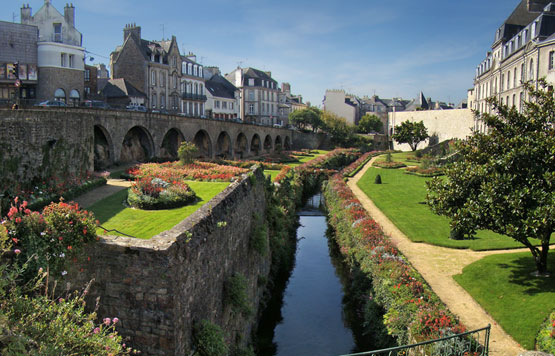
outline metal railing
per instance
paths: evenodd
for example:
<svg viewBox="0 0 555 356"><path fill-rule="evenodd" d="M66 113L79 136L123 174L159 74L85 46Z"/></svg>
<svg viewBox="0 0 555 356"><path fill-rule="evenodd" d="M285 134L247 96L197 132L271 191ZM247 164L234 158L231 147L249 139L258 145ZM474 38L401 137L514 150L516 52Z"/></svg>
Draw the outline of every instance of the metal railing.
<svg viewBox="0 0 555 356"><path fill-rule="evenodd" d="M487 356L489 353L489 341L491 325L486 326L486 327L442 338L413 344L372 351L341 355L342 356L381 356L385 355L390 356Z"/></svg>

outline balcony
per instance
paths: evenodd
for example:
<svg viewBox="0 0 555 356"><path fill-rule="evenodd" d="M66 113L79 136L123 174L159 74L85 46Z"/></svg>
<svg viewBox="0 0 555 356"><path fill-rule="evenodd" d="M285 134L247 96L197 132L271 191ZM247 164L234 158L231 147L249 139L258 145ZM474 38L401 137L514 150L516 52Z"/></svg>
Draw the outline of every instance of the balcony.
<svg viewBox="0 0 555 356"><path fill-rule="evenodd" d="M196 94L188 93L184 93L182 94L182 98L183 100L202 101L206 101L207 99L206 95Z"/></svg>

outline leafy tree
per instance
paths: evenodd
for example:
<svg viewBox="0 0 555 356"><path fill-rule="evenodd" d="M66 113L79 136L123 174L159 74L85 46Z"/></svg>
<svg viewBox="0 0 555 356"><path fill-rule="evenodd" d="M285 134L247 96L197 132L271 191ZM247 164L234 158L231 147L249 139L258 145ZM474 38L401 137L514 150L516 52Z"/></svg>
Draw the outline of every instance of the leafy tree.
<svg viewBox="0 0 555 356"><path fill-rule="evenodd" d="M435 213L451 218L451 225L453 229L471 234L478 229L487 229L509 236L529 248L535 261L538 274L547 274L547 260L550 238L555 228L555 132L554 125L555 101L552 92L545 91L546 85L545 81L540 81L540 89L536 89L529 83L525 83L525 90L530 94L530 101L525 103L522 114L512 107L497 103L496 99L489 100L496 114L480 114L480 118L488 128L488 134L476 133L465 141L459 144L461 159L446 170L447 179L433 179L428 185L427 202ZM540 240L540 247L535 246L531 238Z"/></svg>
<svg viewBox="0 0 555 356"><path fill-rule="evenodd" d="M194 143L186 141L183 141L178 149L178 156L182 164L189 164L193 163L195 155L198 153L198 149Z"/></svg>
<svg viewBox="0 0 555 356"><path fill-rule="evenodd" d="M322 127L323 123L321 118L322 114L321 110L315 107L309 107L304 109L295 111L289 114L289 119L290 123L299 129L303 131L307 131L311 130L315 132Z"/></svg>
<svg viewBox="0 0 555 356"><path fill-rule="evenodd" d="M354 141L355 126L347 123L346 119L338 116L333 113L328 111L324 111L322 117L324 127L324 131L330 136L332 142L340 146L346 147Z"/></svg>
<svg viewBox="0 0 555 356"><path fill-rule="evenodd" d="M366 134L372 132L382 132L383 130L383 124L381 120L378 116L366 114L360 120L357 127L357 131L360 133L364 133Z"/></svg>
<svg viewBox="0 0 555 356"><path fill-rule="evenodd" d="M392 137L399 143L406 143L410 145L412 152L416 150L419 143L423 141L429 137L426 127L424 125L423 121L417 122L412 122L408 121L402 122L400 126L395 126L395 133Z"/></svg>

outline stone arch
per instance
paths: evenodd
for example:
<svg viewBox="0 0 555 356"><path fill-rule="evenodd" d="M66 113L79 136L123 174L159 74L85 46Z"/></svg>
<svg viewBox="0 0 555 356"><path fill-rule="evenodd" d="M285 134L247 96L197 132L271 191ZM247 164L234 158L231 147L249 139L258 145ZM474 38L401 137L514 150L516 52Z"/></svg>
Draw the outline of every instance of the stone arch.
<svg viewBox="0 0 555 356"><path fill-rule="evenodd" d="M242 158L247 155L248 151L248 141L246 136L241 131L237 136L234 147L234 153L235 151L236 158Z"/></svg>
<svg viewBox="0 0 555 356"><path fill-rule="evenodd" d="M262 148L261 142L260 138L258 134L254 134L251 140L250 151L251 152L255 155L259 155L260 152Z"/></svg>
<svg viewBox="0 0 555 356"><path fill-rule="evenodd" d="M123 141L120 157L120 162L125 162L146 161L154 156L154 144L151 135L147 129L141 126L134 126L127 132Z"/></svg>
<svg viewBox="0 0 555 356"><path fill-rule="evenodd" d="M202 158L212 158L212 141L208 133L204 130L200 130L194 135L193 143L197 146L198 150L197 157Z"/></svg>
<svg viewBox="0 0 555 356"><path fill-rule="evenodd" d="M216 149L216 156L225 159L232 158L232 148L231 139L229 135L226 131L222 131L219 135L217 140Z"/></svg>
<svg viewBox="0 0 555 356"><path fill-rule="evenodd" d="M178 158L177 152L179 147L184 140L184 136L181 131L176 128L172 128L168 130L164 137L160 148L160 152L159 156L164 159L175 160Z"/></svg>
<svg viewBox="0 0 555 356"><path fill-rule="evenodd" d="M270 135L266 135L265 139L264 140L264 150L267 151L271 151L272 149L272 140Z"/></svg>
<svg viewBox="0 0 555 356"><path fill-rule="evenodd" d="M290 141L289 136L286 136L284 140L284 149L287 150L291 150L291 145Z"/></svg>
<svg viewBox="0 0 555 356"><path fill-rule="evenodd" d="M282 143L281 136L277 135L279 136L276 136L274 146L275 150L281 150L282 148Z"/></svg>
<svg viewBox="0 0 555 356"><path fill-rule="evenodd" d="M99 125L94 125L94 171L106 169L109 165L110 166L114 159L113 142L111 137L108 131L103 126Z"/></svg>

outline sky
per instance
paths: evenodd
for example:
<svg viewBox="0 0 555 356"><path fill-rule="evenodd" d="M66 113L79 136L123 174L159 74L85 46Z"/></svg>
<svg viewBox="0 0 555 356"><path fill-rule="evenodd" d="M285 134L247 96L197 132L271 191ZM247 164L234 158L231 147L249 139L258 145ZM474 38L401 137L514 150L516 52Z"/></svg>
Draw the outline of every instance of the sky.
<svg viewBox="0 0 555 356"><path fill-rule="evenodd" d="M433 100L457 103L466 98L468 89L472 87L475 69L491 48L494 33L518 4L519 0L406 0L392 1L362 0L208 0L193 1L172 0L74 0L76 28L83 34L83 45L94 60L87 59L87 63L109 63L110 53L123 42L123 28L128 22L141 26L143 39L160 40L175 35L182 54L193 52L204 66L218 66L224 75L238 66L255 68L271 72L275 81L290 83L293 94L299 94L313 105L321 106L326 89L341 89L359 96L367 96L415 98L420 91ZM44 4L44 0L3 0L3 9L0 20L19 22L20 9L23 3L31 5L33 15ZM67 1L51 0L52 4L62 13Z"/></svg>

